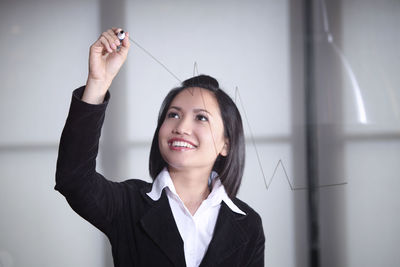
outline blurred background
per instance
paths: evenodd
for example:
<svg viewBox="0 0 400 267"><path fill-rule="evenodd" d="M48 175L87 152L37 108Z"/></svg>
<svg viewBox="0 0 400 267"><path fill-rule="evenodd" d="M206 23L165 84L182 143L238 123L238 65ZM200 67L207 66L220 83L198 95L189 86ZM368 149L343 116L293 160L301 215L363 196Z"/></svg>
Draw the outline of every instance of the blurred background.
<svg viewBox="0 0 400 267"><path fill-rule="evenodd" d="M224 89L235 99L244 120L247 150L246 168L239 196L262 215L266 240L265 263L272 267L334 266L345 267L399 266L400 224L400 198L397 191L400 187L400 46L400 0L272 0L256 1L224 0L218 1L150 0L146 1L60 0L1 0L0 5L1 60L0 85L0 267L69 267L112 266L111 250L105 236L73 212L61 194L53 190L59 138L67 115L72 91L86 82L89 47L104 30L117 25L130 32L133 39L169 68L178 78L173 77L141 48L133 44L127 61L110 89L112 96L103 130L98 168L109 179L119 181L131 178L140 178L150 181L147 169L149 150L160 104L168 91L193 74L202 73L216 77Z"/></svg>

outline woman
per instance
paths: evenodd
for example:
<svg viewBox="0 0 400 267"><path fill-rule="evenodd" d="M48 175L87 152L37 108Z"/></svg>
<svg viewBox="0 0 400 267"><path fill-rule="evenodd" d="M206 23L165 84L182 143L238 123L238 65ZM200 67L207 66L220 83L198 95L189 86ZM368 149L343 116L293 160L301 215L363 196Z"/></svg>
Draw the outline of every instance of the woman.
<svg viewBox="0 0 400 267"><path fill-rule="evenodd" d="M126 58L130 47L128 36L121 43L116 35L121 29L113 28L103 33L90 49L89 62L89 73L86 85L74 91L68 117L61 137L57 165L55 189L61 192L75 211L107 235L112 245L112 252L115 266L257 266L264 266L264 246L265 240L260 216L245 203L236 198L243 172L245 150L241 117L233 101L220 89L217 81L209 76L201 75L184 81L181 86L170 91L162 104L152 144L149 163L150 175L154 180L152 184L139 180L129 180L119 183L109 181L95 171L100 133L110 95L108 89Z"/></svg>

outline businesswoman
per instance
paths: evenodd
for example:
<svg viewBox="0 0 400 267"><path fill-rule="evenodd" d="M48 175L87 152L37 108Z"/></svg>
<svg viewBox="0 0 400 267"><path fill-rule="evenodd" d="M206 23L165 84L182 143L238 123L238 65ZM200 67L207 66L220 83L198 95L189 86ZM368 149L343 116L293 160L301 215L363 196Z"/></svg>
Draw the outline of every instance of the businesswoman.
<svg viewBox="0 0 400 267"><path fill-rule="evenodd" d="M120 183L109 181L95 170L100 134L110 96L108 89L126 59L130 46L128 38L120 42L116 35L121 29L114 28L104 32L90 48L88 77L86 85L74 91L67 120L61 136L57 164L55 189L65 196L71 207L80 215L104 233L111 242L114 266L141 266L146 267L193 266L264 266L264 248L265 240L260 216L245 203L236 198L243 174L245 147L241 117L236 106L229 96L219 88L218 82L210 76L202 75L188 79L178 87L171 90L162 103L150 152L149 171L154 183L148 183L141 180L127 180Z"/></svg>

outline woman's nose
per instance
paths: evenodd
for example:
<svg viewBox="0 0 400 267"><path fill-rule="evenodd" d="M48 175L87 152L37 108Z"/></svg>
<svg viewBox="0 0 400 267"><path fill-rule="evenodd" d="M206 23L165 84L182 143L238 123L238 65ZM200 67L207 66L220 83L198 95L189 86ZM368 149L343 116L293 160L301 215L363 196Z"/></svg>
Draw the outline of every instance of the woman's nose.
<svg viewBox="0 0 400 267"><path fill-rule="evenodd" d="M176 126L173 130L174 133L179 134L183 134L190 135L192 131L192 128L191 123L188 118L183 118L179 120L175 126Z"/></svg>

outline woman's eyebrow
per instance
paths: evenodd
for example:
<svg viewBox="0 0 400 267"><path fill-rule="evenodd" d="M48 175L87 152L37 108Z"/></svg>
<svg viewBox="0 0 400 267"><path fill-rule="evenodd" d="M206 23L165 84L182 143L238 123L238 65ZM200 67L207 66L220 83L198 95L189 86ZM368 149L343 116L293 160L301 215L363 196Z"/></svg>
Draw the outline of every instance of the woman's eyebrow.
<svg viewBox="0 0 400 267"><path fill-rule="evenodd" d="M169 110L170 109L175 109L179 111L183 110L182 109L182 108L175 106L170 106Z"/></svg>
<svg viewBox="0 0 400 267"><path fill-rule="evenodd" d="M193 112L196 113L204 112L212 116L212 112L211 114L208 110L201 108L197 108L193 109ZM170 109L174 109L178 111L182 111L182 108L177 106L170 106L169 110Z"/></svg>
<svg viewBox="0 0 400 267"><path fill-rule="evenodd" d="M195 113L204 112L212 116L212 114L208 111L205 109L204 109L198 108L200 109L195 109L193 110Z"/></svg>

